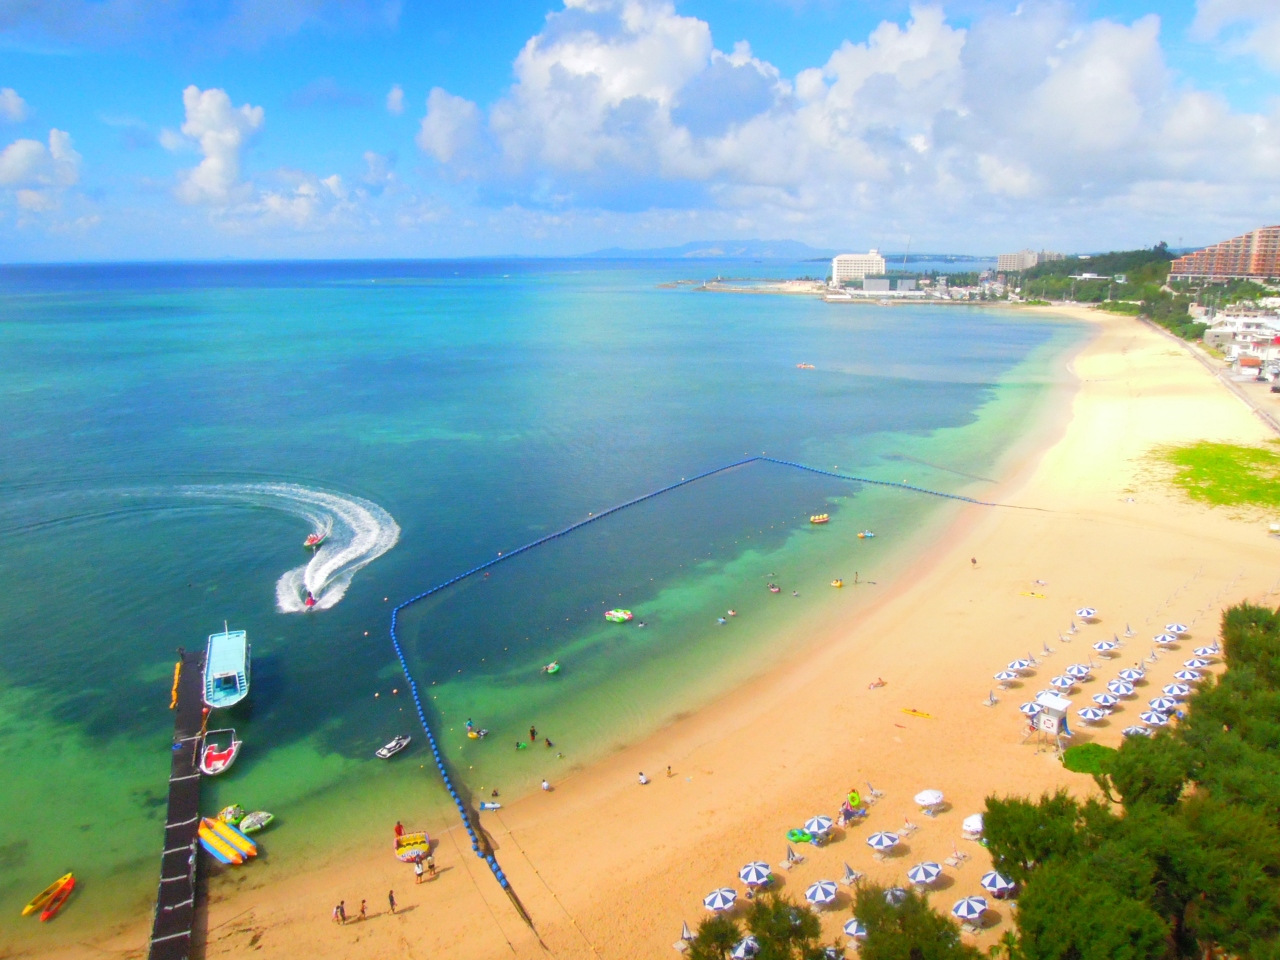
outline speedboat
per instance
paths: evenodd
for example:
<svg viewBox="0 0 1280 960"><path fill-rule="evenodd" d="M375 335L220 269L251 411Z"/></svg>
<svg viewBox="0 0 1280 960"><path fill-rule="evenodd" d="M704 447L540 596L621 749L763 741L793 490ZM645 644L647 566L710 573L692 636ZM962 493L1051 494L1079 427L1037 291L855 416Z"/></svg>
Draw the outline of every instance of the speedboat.
<svg viewBox="0 0 1280 960"><path fill-rule="evenodd" d="M829 514L812 515L809 519L811 524L819 525L828 523L830 519Z"/></svg>
<svg viewBox="0 0 1280 960"><path fill-rule="evenodd" d="M200 753L199 768L202 774L213 776L223 773L233 764L243 744L236 736L234 729L227 729L211 731L205 734ZM225 740L221 735L227 735L225 739L226 747L220 746L219 741Z"/></svg>
<svg viewBox="0 0 1280 960"><path fill-rule="evenodd" d="M224 708L232 706L247 697L249 686L251 648L247 641L246 630L229 631L224 622L224 632L208 636L204 672L204 703L211 708Z"/></svg>
<svg viewBox="0 0 1280 960"><path fill-rule="evenodd" d="M411 737L407 735L398 735L382 747L376 751L376 757L383 759L389 759L407 747L411 741Z"/></svg>
<svg viewBox="0 0 1280 960"><path fill-rule="evenodd" d="M303 546L307 549L316 549L326 540L329 534L328 530L323 530L314 532L308 535L304 541Z"/></svg>

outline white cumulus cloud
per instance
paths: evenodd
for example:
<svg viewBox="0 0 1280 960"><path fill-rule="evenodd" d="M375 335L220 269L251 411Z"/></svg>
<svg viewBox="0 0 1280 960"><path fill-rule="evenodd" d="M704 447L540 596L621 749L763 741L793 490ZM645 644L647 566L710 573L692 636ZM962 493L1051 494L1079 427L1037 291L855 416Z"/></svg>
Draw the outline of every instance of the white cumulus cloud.
<svg viewBox="0 0 1280 960"><path fill-rule="evenodd" d="M12 87L0 88L0 118L12 122L18 122L26 119L28 112L27 104L24 100Z"/></svg>
<svg viewBox="0 0 1280 960"><path fill-rule="evenodd" d="M473 142L478 135L480 126L480 111L473 102L451 94L441 88L432 88L427 100L427 113L423 119L416 140L420 148L442 162L448 163Z"/></svg>
<svg viewBox="0 0 1280 960"><path fill-rule="evenodd" d="M1280 5L1274 0L1198 0L1193 32L1201 37L1211 39L1232 33L1227 42L1228 48L1238 52L1251 54L1270 69L1280 71Z"/></svg>
<svg viewBox="0 0 1280 960"><path fill-rule="evenodd" d="M394 115L399 115L403 112L404 106L404 92L402 87L398 83L391 88L386 97L386 108L388 112Z"/></svg>
<svg viewBox="0 0 1280 960"><path fill-rule="evenodd" d="M225 90L214 88L202 91L193 84L182 92L186 118L181 128L182 134L196 141L204 159L195 167L182 173L177 191L179 198L190 204L207 203L222 207L244 199L251 193L251 186L240 181L240 152L247 139L264 125L264 109L246 104L234 108Z"/></svg>
<svg viewBox="0 0 1280 960"><path fill-rule="evenodd" d="M69 134L56 128L50 130L48 144L29 139L19 139L8 145L0 155L0 186L44 186L67 187L74 185L79 179L81 156L75 151Z"/></svg>

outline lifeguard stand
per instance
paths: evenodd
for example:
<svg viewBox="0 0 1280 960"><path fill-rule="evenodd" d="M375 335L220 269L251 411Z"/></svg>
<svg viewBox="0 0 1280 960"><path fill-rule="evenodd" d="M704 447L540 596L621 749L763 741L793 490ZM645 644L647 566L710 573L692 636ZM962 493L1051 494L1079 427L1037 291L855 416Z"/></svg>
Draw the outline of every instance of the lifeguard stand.
<svg viewBox="0 0 1280 960"><path fill-rule="evenodd" d="M1073 702L1055 694L1046 693L1040 695L1036 701L1043 709L1036 715L1035 722L1044 744L1051 737L1059 753L1063 750L1062 736L1071 737L1072 735L1067 723L1067 715Z"/></svg>

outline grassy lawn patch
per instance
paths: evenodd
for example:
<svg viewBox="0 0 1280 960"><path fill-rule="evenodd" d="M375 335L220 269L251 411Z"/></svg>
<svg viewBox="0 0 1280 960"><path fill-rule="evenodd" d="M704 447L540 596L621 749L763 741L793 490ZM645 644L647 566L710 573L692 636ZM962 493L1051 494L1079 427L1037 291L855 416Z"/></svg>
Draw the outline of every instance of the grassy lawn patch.
<svg viewBox="0 0 1280 960"><path fill-rule="evenodd" d="M1250 447L1211 442L1201 442L1191 445L1166 449L1159 452L1159 458L1175 469L1171 481L1193 499L1216 505L1239 506L1280 507L1280 448L1273 444L1259 447Z"/></svg>
<svg viewBox="0 0 1280 960"><path fill-rule="evenodd" d="M1069 747L1063 754L1062 761L1065 768L1073 772L1089 774L1102 774L1104 759L1117 753L1116 749L1093 743Z"/></svg>

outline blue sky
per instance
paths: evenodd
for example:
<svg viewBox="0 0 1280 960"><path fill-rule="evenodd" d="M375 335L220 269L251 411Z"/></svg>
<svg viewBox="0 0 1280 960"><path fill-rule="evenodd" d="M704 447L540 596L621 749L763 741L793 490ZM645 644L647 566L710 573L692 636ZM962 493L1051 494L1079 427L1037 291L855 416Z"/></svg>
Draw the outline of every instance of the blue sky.
<svg viewBox="0 0 1280 960"><path fill-rule="evenodd" d="M510 0L475 5L342 0L0 0L0 261L135 258L425 256L579 253L606 246L660 246L711 238L791 238L830 248L886 247L987 253L1026 246L1086 250L1151 244L1204 244L1280 217L1280 2L1261 0L898 3L894 0Z"/></svg>

